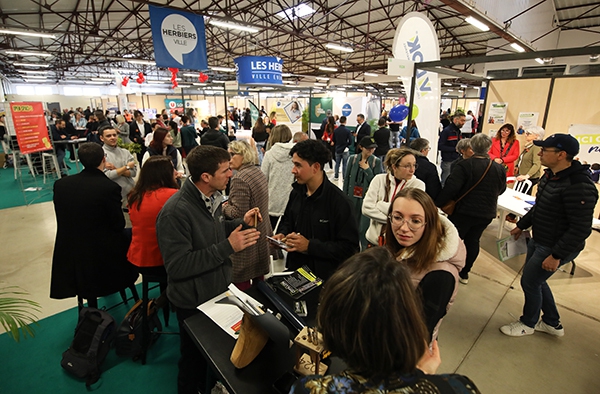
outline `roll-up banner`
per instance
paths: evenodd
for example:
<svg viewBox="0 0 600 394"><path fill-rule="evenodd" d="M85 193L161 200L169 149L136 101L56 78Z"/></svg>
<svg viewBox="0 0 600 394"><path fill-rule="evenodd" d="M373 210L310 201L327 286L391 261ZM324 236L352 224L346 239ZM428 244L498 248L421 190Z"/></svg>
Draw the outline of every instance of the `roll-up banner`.
<svg viewBox="0 0 600 394"><path fill-rule="evenodd" d="M276 57L254 56L244 56L234 59L237 77L238 85L283 85L282 78L283 59Z"/></svg>
<svg viewBox="0 0 600 394"><path fill-rule="evenodd" d="M418 12L410 12L403 17L398 26L393 43L393 54L395 58L407 60L415 63L440 60L438 38L434 27L430 20L423 14ZM410 104L414 104L418 109L417 117L413 109L413 118L417 124L420 135L429 140L431 149L428 155L429 160L436 163L440 102L440 84L438 74L434 72L422 70L417 70L417 74L414 98L408 98ZM407 93L411 91L412 78L401 76Z"/></svg>

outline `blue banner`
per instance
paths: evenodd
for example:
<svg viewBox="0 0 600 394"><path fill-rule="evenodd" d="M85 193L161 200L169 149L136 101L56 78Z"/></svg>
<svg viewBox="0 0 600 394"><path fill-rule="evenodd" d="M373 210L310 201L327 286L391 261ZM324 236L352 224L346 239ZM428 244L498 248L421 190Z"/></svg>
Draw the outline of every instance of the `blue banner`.
<svg viewBox="0 0 600 394"><path fill-rule="evenodd" d="M282 85L282 75L283 62L281 58L275 57L244 56L234 59L236 70L238 84L243 85Z"/></svg>
<svg viewBox="0 0 600 394"><path fill-rule="evenodd" d="M176 10L149 5L149 10L156 65L160 67L170 68L168 67L196 70L208 70L206 47L205 28L203 17L195 14Z"/></svg>

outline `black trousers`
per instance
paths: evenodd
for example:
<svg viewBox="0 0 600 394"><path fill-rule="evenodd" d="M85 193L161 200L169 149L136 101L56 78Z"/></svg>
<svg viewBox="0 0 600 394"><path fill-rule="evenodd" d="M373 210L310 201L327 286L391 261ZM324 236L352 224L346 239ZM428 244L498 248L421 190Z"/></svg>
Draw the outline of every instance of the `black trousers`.
<svg viewBox="0 0 600 394"><path fill-rule="evenodd" d="M474 263L478 256L480 248L480 239L483 232L487 227L491 223L492 219L475 217L458 213L449 216L449 220L454 224L458 231L460 237L464 242L466 249L466 259L465 266L460 273L461 277L466 279Z"/></svg>
<svg viewBox="0 0 600 394"><path fill-rule="evenodd" d="M196 309L185 309L177 308L177 317L179 325L180 337L180 358L178 364L179 371L177 380L178 388L178 394L188 394L209 393L216 382L216 378L210 369L206 360L185 328L183 324L184 320L194 315L202 312Z"/></svg>

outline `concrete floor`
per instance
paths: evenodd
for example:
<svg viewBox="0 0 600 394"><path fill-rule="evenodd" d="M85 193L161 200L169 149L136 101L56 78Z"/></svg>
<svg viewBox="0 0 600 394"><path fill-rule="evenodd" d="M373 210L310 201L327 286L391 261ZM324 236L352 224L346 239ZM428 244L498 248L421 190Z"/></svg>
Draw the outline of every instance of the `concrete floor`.
<svg viewBox="0 0 600 394"><path fill-rule="evenodd" d="M573 277L566 272L557 272L550 281L561 315L566 335L560 339L541 333L519 338L511 338L500 333L499 327L512 321L520 315L523 301L518 272L524 261L524 255L504 262L498 261L495 242L496 224L495 220L482 236L481 252L476 262L468 285L461 285L455 304L443 321L440 332L440 348L443 361L438 373L455 372L469 376L484 393L600 393L600 282L600 268L597 263L600 250L600 234L594 231L588 240L586 248L577 259L577 269ZM52 300L48 298L52 255L56 226L52 203L42 203L25 207L0 210L0 235L2 255L0 262L0 286L17 285L31 293L30 298L42 304L41 319L77 305L75 299Z"/></svg>

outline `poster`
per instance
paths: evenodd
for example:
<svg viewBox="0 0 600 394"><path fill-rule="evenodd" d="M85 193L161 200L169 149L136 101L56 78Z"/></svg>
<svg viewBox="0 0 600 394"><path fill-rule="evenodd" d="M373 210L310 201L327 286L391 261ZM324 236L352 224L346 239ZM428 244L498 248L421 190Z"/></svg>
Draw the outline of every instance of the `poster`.
<svg viewBox="0 0 600 394"><path fill-rule="evenodd" d="M46 120L44 114L44 108L42 102L11 102L10 106L14 130L22 154L29 154L34 152L45 151L53 148L50 140Z"/></svg>
<svg viewBox="0 0 600 394"><path fill-rule="evenodd" d="M284 111L292 124L298 121L301 121L302 117L302 109L303 111L301 104L297 101L292 101L284 106Z"/></svg>
<svg viewBox="0 0 600 394"><path fill-rule="evenodd" d="M526 130L530 127L534 126L538 126L539 114L538 112L520 112L519 114L517 124L518 122L518 129L521 129Z"/></svg>
<svg viewBox="0 0 600 394"><path fill-rule="evenodd" d="M506 118L508 103L491 103L489 108L488 115L488 119L487 124L497 124L501 125L506 123Z"/></svg>
<svg viewBox="0 0 600 394"><path fill-rule="evenodd" d="M309 106L310 108L310 123L316 123L320 125L322 121L326 118L326 114L327 110L333 110L333 98L311 98Z"/></svg>
<svg viewBox="0 0 600 394"><path fill-rule="evenodd" d="M184 106L184 100L182 99L164 99L165 105L165 106L170 113L174 113L176 109L180 115L182 115L184 111L183 112Z"/></svg>
<svg viewBox="0 0 600 394"><path fill-rule="evenodd" d="M572 124L569 128L569 134L573 135L580 143L580 150L577 156L578 160L582 162L586 162L589 164L600 163L600 125Z"/></svg>
<svg viewBox="0 0 600 394"><path fill-rule="evenodd" d="M363 114L367 122L373 119L367 113L367 102L368 98L365 96L360 97L336 97L333 102L333 115L346 116L347 118L346 126L352 129L356 128L358 124L356 119L358 114ZM379 116L379 112L376 115L375 125L376 124ZM379 108L377 108L378 112Z"/></svg>

